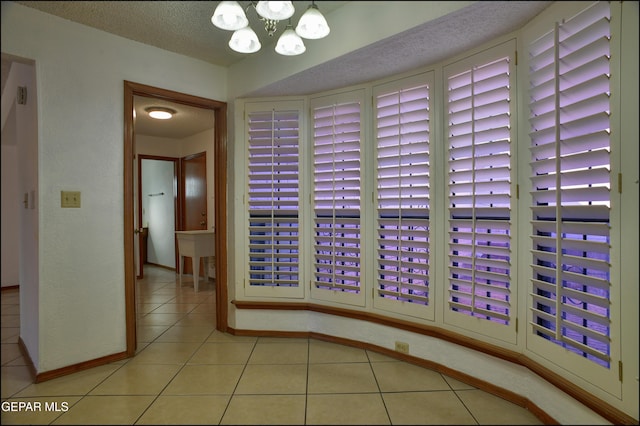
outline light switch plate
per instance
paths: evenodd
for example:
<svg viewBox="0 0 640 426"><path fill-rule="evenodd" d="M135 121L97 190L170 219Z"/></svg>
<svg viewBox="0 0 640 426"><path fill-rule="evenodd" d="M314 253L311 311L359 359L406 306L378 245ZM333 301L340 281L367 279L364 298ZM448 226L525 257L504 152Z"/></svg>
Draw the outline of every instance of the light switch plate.
<svg viewBox="0 0 640 426"><path fill-rule="evenodd" d="M61 191L61 208L81 208L81 191Z"/></svg>

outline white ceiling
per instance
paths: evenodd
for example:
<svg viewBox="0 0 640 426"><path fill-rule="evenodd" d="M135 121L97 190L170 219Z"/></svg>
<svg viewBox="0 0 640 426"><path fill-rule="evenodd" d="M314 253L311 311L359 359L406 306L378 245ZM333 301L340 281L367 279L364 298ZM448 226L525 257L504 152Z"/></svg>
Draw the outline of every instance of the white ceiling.
<svg viewBox="0 0 640 426"><path fill-rule="evenodd" d="M520 28L549 5L552 1L478 1L453 13L428 22L403 33L398 34L245 95L252 96L296 95L313 93L381 78L438 62ZM222 66L228 66L242 60L244 56L228 48L229 32L217 29L210 20L218 1L15 1L23 5L133 40ZM156 105L169 106L178 111L184 126L175 125L175 133L185 137L203 130L212 120L205 114L197 114L197 109L178 104L168 105L166 101ZM144 122L146 115L139 112L135 130L168 138L166 129L159 132L158 127ZM317 1L317 6L326 15L351 1ZM293 1L297 11L291 21L295 23L309 5L310 1ZM271 38L256 27L256 31L264 48L270 48L278 36ZM251 22L257 21L255 11L249 8L247 14ZM398 2L398 7L411 7L411 2ZM7 67L3 56L3 87ZM144 106L137 104L142 99L136 99L136 109L144 110ZM376 2L361 2L374 8ZM249 5L249 1L239 1L243 5Z"/></svg>

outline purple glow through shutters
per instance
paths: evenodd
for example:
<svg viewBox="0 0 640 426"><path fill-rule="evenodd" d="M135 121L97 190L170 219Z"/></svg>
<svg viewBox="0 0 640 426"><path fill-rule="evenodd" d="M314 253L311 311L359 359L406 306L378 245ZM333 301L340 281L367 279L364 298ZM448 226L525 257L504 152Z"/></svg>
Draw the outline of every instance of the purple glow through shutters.
<svg viewBox="0 0 640 426"><path fill-rule="evenodd" d="M407 304L429 306L429 176L430 172L429 155L429 85L422 84L401 89L381 91L375 98L377 154L377 296L388 301L406 302L403 307L406 313ZM401 309L397 305L394 310Z"/></svg>
<svg viewBox="0 0 640 426"><path fill-rule="evenodd" d="M314 263L313 284L316 289L341 293L361 294L361 172L360 168L361 146L361 102L346 102L313 108L314 174Z"/></svg>
<svg viewBox="0 0 640 426"><path fill-rule="evenodd" d="M609 2L598 2L537 40L530 47L530 98L532 210L532 245L533 265L531 305L533 330L535 334L605 367L610 367L610 292L609 234L611 177L610 172L610 108L609 101L610 51Z"/></svg>
<svg viewBox="0 0 640 426"><path fill-rule="evenodd" d="M447 111L448 128L449 264L449 307L451 311L501 324L508 324L511 320L511 172L511 106L510 57L502 57L490 62L476 64L457 74L448 76Z"/></svg>
<svg viewBox="0 0 640 426"><path fill-rule="evenodd" d="M248 113L248 161L249 257L249 286L262 286L299 287L299 172L299 111L256 111Z"/></svg>

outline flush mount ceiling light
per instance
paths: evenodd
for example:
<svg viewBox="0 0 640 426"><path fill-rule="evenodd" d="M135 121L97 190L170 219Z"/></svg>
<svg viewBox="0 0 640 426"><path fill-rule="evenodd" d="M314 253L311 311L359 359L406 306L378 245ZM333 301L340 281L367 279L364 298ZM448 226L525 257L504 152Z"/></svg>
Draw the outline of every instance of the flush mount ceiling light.
<svg viewBox="0 0 640 426"><path fill-rule="evenodd" d="M170 108L162 107L149 107L145 109L148 113L151 118L157 119L164 120L172 118L176 111Z"/></svg>
<svg viewBox="0 0 640 426"><path fill-rule="evenodd" d="M326 21L313 0L306 11L301 17L294 31L290 18L294 15L295 9L291 1L250 1L244 9L237 1L221 1L216 8L211 20L216 27L234 32L229 43L230 48L241 53L254 53L261 49L261 44L254 30L250 27L246 12L251 8L255 10L259 20L263 22L265 31L272 37L277 31L279 21L288 20L288 24L278 40L275 49L277 53L288 56L299 55L306 50L302 38L311 39L319 39L329 35L330 29Z"/></svg>

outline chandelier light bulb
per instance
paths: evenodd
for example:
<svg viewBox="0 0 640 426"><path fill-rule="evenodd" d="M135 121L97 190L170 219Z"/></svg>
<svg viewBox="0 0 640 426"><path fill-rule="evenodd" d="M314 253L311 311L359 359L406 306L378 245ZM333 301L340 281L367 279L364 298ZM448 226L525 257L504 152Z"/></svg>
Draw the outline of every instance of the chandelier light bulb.
<svg viewBox="0 0 640 426"><path fill-rule="evenodd" d="M281 1L270 1L266 2L270 11L277 14L277 13L281 13L282 9L283 9L283 5Z"/></svg>
<svg viewBox="0 0 640 426"><path fill-rule="evenodd" d="M303 38L312 39L319 39L325 37L329 34L330 30L326 20L315 4L312 4L302 16L300 19L296 28L296 33Z"/></svg>
<svg viewBox="0 0 640 426"><path fill-rule="evenodd" d="M244 11L237 1L221 1L216 8L211 19L212 23L217 27L226 30L234 31L246 27L249 23Z"/></svg>
<svg viewBox="0 0 640 426"><path fill-rule="evenodd" d="M289 25L282 35L280 37L275 48L276 52L282 55L289 56L293 56L301 54L305 52L306 48L301 38L295 32L290 25Z"/></svg>
<svg viewBox="0 0 640 426"><path fill-rule="evenodd" d="M240 53L254 53L261 49L261 45L255 32L248 26L243 28L235 31L232 36L229 42L229 46L231 49Z"/></svg>
<svg viewBox="0 0 640 426"><path fill-rule="evenodd" d="M258 14L264 18L274 20L284 20L289 18L294 15L295 9L291 1L259 1L255 7Z"/></svg>
<svg viewBox="0 0 640 426"><path fill-rule="evenodd" d="M222 17L223 20L225 25L229 27L233 27L232 26L237 24L237 17L230 14L223 14Z"/></svg>

